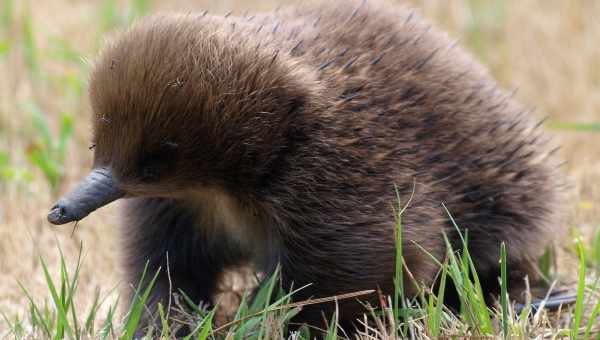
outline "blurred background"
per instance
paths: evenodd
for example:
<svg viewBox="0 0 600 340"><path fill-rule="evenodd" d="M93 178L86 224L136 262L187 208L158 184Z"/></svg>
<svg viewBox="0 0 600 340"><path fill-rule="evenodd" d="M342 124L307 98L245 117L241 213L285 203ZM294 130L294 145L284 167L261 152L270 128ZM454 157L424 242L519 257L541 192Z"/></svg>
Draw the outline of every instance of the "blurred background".
<svg viewBox="0 0 600 340"><path fill-rule="evenodd" d="M160 1L156 0L0 0L0 311L7 316L27 313L27 297L19 286L19 282L37 299L49 297L39 258L44 257L51 273L59 273L61 247L69 266L76 262L79 249L83 247L83 267L80 274L78 303L90 304L95 292L114 299L120 283L118 204L109 205L78 224L56 227L46 222L46 214L56 197L88 171L91 164L90 137L90 111L86 86L91 63L108 35L127 26L138 17L163 10L196 11L207 9L212 13L223 14L232 10L238 15L271 9L292 1L224 0L217 1L191 0ZM544 126L563 147L560 152L567 163L564 168L572 187L568 222L573 235L582 234L588 243L600 242L596 230L600 222L600 79L600 19L600 0L454 0L409 0L400 2L413 7L432 24L446 31L487 66L503 87L509 89L518 88L517 96L522 103L537 110L533 114L539 118L548 117ZM568 278L571 242L565 239L559 262Z"/></svg>

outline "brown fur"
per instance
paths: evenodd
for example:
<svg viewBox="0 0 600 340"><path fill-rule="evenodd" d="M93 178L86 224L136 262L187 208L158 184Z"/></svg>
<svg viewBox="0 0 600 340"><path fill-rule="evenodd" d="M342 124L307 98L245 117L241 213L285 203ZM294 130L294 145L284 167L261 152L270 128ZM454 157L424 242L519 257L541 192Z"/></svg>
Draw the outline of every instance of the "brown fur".
<svg viewBox="0 0 600 340"><path fill-rule="evenodd" d="M210 301L220 269L250 258L267 274L280 262L284 285L313 283L296 298L320 297L378 287L391 294L395 264L394 215L392 207L397 206L395 184L403 204L415 193L402 218L404 260L416 281L431 286L439 269L421 247L440 260L446 252L442 231L459 250L461 241L441 203L446 206L461 230L468 230L470 250L487 292L496 292L500 242L507 242L512 281L519 284L525 274L534 275L530 264L562 230L560 213L561 182L557 165L538 126L529 118L528 113L491 79L483 68L441 34L423 23L415 13L378 3L336 2L332 5L305 6L252 17L222 17L207 15L159 15L142 20L109 44L98 60L91 79L90 94L94 111L95 166L111 166L118 182L132 198L127 209L128 220L123 229L128 270L134 283L149 258L151 271L169 265L173 289L183 288L195 301ZM346 300L340 306L341 319L348 322L363 312L359 304ZM334 305L307 309L297 320L321 324L320 309L330 313ZM169 285L164 269L151 301L167 299ZM415 293L413 284L405 283L410 293Z"/></svg>

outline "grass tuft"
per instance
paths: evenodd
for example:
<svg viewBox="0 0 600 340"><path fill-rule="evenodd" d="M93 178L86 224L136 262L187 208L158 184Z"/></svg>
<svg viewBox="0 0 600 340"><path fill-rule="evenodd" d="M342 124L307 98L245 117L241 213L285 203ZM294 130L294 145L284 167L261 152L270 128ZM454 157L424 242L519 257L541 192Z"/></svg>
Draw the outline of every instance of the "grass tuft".
<svg viewBox="0 0 600 340"><path fill-rule="evenodd" d="M37 79L40 74L40 66L38 60L38 52L36 44L35 35L35 31L33 27L33 21L31 13L28 7L23 12L21 20L22 20L22 42L23 56L27 67L33 79Z"/></svg>
<svg viewBox="0 0 600 340"><path fill-rule="evenodd" d="M280 272L279 268L262 284L251 299L248 291L243 295L239 308L230 322L215 327L214 320L218 305L209 310L196 304L183 292L179 292L185 305L179 309L158 305L158 327L140 328L148 303L150 293L156 282L160 269L147 281L148 265L145 269L139 284L135 287L133 300L123 318L117 318L118 298L102 316L99 312L104 302L98 290L86 314L77 307L75 301L82 261L82 247L72 272L68 269L64 255L59 247L60 263L56 280L43 257L39 259L51 300L51 304L39 303L21 283L22 291L30 302L29 320L2 315L3 322L8 325L8 334L17 340L29 337L61 339L82 339L88 337L103 339L116 338L128 340L143 334L149 338L171 339L179 327L186 326L193 331L184 339L213 339L223 337L230 339L285 339L290 321L305 305L336 302L336 311L323 331L314 330L310 337L319 334L326 339L344 338L348 330L341 329L338 322L337 301L348 298L356 298L373 292L359 292L321 299L292 302L292 297L305 286L285 293L280 284ZM455 251L446 236L447 254L443 262L433 259L440 267L438 291L423 286L418 297L408 297L400 290L392 297L381 296L381 309L366 306L365 331L358 333L366 339L384 339L402 337L420 338L487 336L501 335L505 340L514 336L531 336L536 333L533 327L539 318L538 314L533 317L528 303L516 320L509 299L507 249L503 242L500 249L500 301L497 310L485 304L477 274L468 250L468 234L464 233L461 251ZM593 300L594 294L598 294L598 280L586 287L586 253L582 241L577 239L576 246L579 257L579 277L576 302L571 323L555 329L555 335L567 335L576 340L582 333L584 339L591 339L598 331L600 300ZM453 313L443 304L448 280L456 287L461 305L459 312ZM292 339L310 339L308 329L304 327L292 335ZM591 310L590 316L584 315L584 310ZM405 267L396 267L401 273ZM401 232L401 222L396 225ZM398 258L402 260L401 253L397 253ZM405 206L396 217L404 212ZM586 294L586 288L593 293Z"/></svg>
<svg viewBox="0 0 600 340"><path fill-rule="evenodd" d="M53 191L57 191L64 175L64 164L68 142L69 142L73 135L73 117L65 112L61 116L59 135L55 137L50 131L46 113L42 112L40 108L34 103L27 103L25 106L26 111L30 112L32 118L33 126L39 136L35 142L30 145L27 151L27 155L30 162L40 170L41 170Z"/></svg>

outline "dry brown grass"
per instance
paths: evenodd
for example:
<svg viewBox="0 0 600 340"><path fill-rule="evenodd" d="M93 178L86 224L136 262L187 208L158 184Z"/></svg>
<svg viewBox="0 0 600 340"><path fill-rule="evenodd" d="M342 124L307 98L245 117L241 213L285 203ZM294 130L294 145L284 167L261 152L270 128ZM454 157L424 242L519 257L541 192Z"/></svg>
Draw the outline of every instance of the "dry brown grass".
<svg viewBox="0 0 600 340"><path fill-rule="evenodd" d="M480 57L504 87L519 87L518 98L528 105L537 106L536 116L550 116L549 122L600 122L600 49L597 45L600 34L600 1L529 0L467 1L412 0L413 4L432 22L445 29ZM98 47L100 1L84 1L60 0L36 1L17 1L15 21L9 31L14 42L22 39L21 27L26 11L31 12L43 76L35 77L29 72L23 59L23 47L16 43L10 54L0 58L0 150L10 153L12 164L18 167L33 169L26 159L26 151L36 137L29 116L22 108L22 103L34 100L46 111L53 125L61 110L75 114L76 133L68 152L65 188L86 172L90 164L92 154L88 151L90 110L85 97L70 97L59 84L67 77L85 74L77 64L53 56L55 37L62 38L84 57L92 59ZM52 227L46 221L46 213L54 198L41 173L34 171L34 179L30 184L0 183L2 198L0 205L0 310L9 315L25 312L26 298L16 283L21 281L36 297L48 296L37 256L44 256L53 272L57 272L58 264L57 242L61 245L67 259L75 259L81 242L85 250L84 267L80 277L79 299L85 306L97 288L106 293L119 284L119 249L116 229L118 204L111 205L81 222L73 233L71 227ZM553 133L563 146L562 155L568 162L565 169L573 185L573 199L567 208L572 212L569 224L588 236L600 223L600 151L600 133L554 129ZM277 1L253 1L244 0L215 2L183 0L167 2L154 1L151 11L170 9L187 11L205 8L221 13L231 10L265 10L276 6ZM571 255L564 253L560 263L571 263ZM572 273L568 265L563 265L564 273ZM565 239L563 244L568 248L572 240Z"/></svg>

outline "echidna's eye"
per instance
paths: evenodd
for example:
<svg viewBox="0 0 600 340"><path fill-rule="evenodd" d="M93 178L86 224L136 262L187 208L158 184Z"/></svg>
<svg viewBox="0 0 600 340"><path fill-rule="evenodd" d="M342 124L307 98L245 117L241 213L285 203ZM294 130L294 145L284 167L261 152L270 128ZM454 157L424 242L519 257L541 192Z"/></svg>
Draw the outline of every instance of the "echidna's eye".
<svg viewBox="0 0 600 340"><path fill-rule="evenodd" d="M159 154L152 155L147 155L140 161L137 172L138 177L141 181L146 183L155 182L159 180L163 172L166 168L168 166L166 160Z"/></svg>
<svg viewBox="0 0 600 340"><path fill-rule="evenodd" d="M171 146L161 145L150 152L146 151L142 152L142 156L138 164L138 178L143 182L149 183L158 181L168 173L173 168L177 155L177 150L176 146Z"/></svg>
<svg viewBox="0 0 600 340"><path fill-rule="evenodd" d="M154 166L150 165L147 165L142 168L140 176L142 181L145 182L153 182L157 181L160 177L160 172L158 168Z"/></svg>

